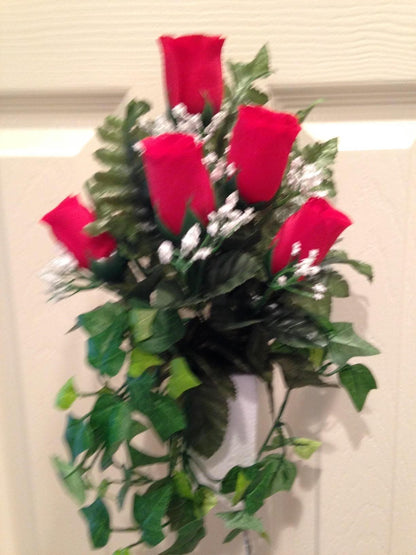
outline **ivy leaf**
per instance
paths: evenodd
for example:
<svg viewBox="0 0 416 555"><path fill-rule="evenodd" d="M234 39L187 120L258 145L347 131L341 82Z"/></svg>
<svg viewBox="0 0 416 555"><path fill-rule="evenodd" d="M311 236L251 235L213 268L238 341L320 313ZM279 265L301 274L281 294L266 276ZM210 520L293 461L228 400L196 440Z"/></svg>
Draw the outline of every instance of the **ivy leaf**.
<svg viewBox="0 0 416 555"><path fill-rule="evenodd" d="M270 460L274 461L275 467L275 472L271 484L270 490L268 495L270 496L280 491L290 491L297 474L297 470L296 465L281 455L268 455L263 461Z"/></svg>
<svg viewBox="0 0 416 555"><path fill-rule="evenodd" d="M185 333L185 329L181 319L176 310L166 309L168 310L159 310L154 319L152 327L152 336L139 344L140 348L145 351L152 353L162 353L171 347L183 337Z"/></svg>
<svg viewBox="0 0 416 555"><path fill-rule="evenodd" d="M339 250L334 249L329 252L324 260L323 264L348 264L359 273L365 276L371 282L373 279L373 273L371 265L367 264L367 263L352 259L350 259L345 251Z"/></svg>
<svg viewBox="0 0 416 555"><path fill-rule="evenodd" d="M130 423L130 428L128 436L127 441L131 441L134 437L141 433L142 433L148 429L145 425L140 422L136 420L131 420Z"/></svg>
<svg viewBox="0 0 416 555"><path fill-rule="evenodd" d="M67 410L73 403L78 397L78 393L75 389L73 381L74 377L71 377L61 388L58 393L56 397L55 404L56 407L62 410Z"/></svg>
<svg viewBox="0 0 416 555"><path fill-rule="evenodd" d="M321 442L315 440L304 438L295 438L292 443L295 452L300 458L305 459L309 459L314 452L321 447Z"/></svg>
<svg viewBox="0 0 416 555"><path fill-rule="evenodd" d="M217 517L218 516L223 519L227 528L234 530L234 529L243 530L252 530L258 533L263 536L265 535L264 527L262 521L258 518L250 514L245 511L232 511L230 512L225 512L217 513Z"/></svg>
<svg viewBox="0 0 416 555"><path fill-rule="evenodd" d="M136 494L134 497L133 512L136 521L142 529L142 538L148 545L153 546L157 545L164 539L164 535L162 529L161 521L167 510L172 493L172 485L163 480L154 483L143 495Z"/></svg>
<svg viewBox="0 0 416 555"><path fill-rule="evenodd" d="M110 534L110 519L108 511L102 499L98 498L90 505L82 508L81 512L87 521L91 540L94 547L99 548L105 546L108 542Z"/></svg>
<svg viewBox="0 0 416 555"><path fill-rule="evenodd" d="M158 285L155 291L155 299L151 304L156 308L160 308L177 307L182 305L184 301L184 295L182 289L178 283L173 280L162 280Z"/></svg>
<svg viewBox="0 0 416 555"><path fill-rule="evenodd" d="M130 363L128 373L128 375L134 378L141 376L145 370L146 371L149 368L157 366L161 366L165 361L158 356L144 351L139 348L140 347L135 347L131 353Z"/></svg>
<svg viewBox="0 0 416 555"><path fill-rule="evenodd" d="M274 360L278 363L282 370L284 378L288 388L292 389L306 386L329 387L333 385L323 381L320 376L315 370L311 362L307 359L301 356L294 354L279 354L274 356Z"/></svg>
<svg viewBox="0 0 416 555"><path fill-rule="evenodd" d="M163 441L167 441L173 434L184 429L186 425L185 418L179 407L171 397L157 393L152 392L153 382L153 377L145 372L141 377L128 380L128 387L131 398L132 408L139 411L143 414L148 417L157 432Z"/></svg>
<svg viewBox="0 0 416 555"><path fill-rule="evenodd" d="M135 467L150 465L158 463L164 463L169 462L170 458L169 455L162 456L156 457L143 452L136 449L129 445L128 449L130 456L132 468L137 468Z"/></svg>
<svg viewBox="0 0 416 555"><path fill-rule="evenodd" d="M247 489L251 482L251 480L247 478L244 472L243 471L239 471L237 478L235 490L235 494L232 499L232 505L236 505L243 497Z"/></svg>
<svg viewBox="0 0 416 555"><path fill-rule="evenodd" d="M195 509L195 515L201 518L205 516L217 505L218 501L217 495L209 488L204 486L200 486L196 491L194 497Z"/></svg>
<svg viewBox="0 0 416 555"><path fill-rule="evenodd" d="M329 357L333 362L339 366L344 366L345 364L350 358L358 356L370 356L379 354L379 350L355 334L351 323L343 322L336 323L333 323L333 335L329 343L328 352Z"/></svg>
<svg viewBox="0 0 416 555"><path fill-rule="evenodd" d="M114 321L126 316L123 307L118 303L107 302L103 305L87 313L79 315L78 320L79 325L83 327L91 337L99 334L111 327L114 323Z"/></svg>
<svg viewBox="0 0 416 555"><path fill-rule="evenodd" d="M85 421L85 420L73 418L70 414L68 417L65 435L65 439L69 447L72 457L72 463L79 454L91 448L92 444L92 433Z"/></svg>
<svg viewBox="0 0 416 555"><path fill-rule="evenodd" d="M194 499L194 495L192 489L192 484L188 476L184 471L178 471L174 473L173 478L175 489L175 491L180 497L192 500Z"/></svg>
<svg viewBox="0 0 416 555"><path fill-rule="evenodd" d="M122 442L129 439L131 423L130 410L129 406L118 397L112 394L105 394L100 396L97 400L93 408L90 419L90 426L97 441L104 444L107 448L107 455L110 456L116 451Z"/></svg>
<svg viewBox="0 0 416 555"><path fill-rule="evenodd" d="M259 510L262 506L266 497L270 495L269 490L270 492L271 483L276 473L279 464L274 460L270 460L265 466L256 476L248 488L245 497L245 504L246 510L249 514L253 514Z"/></svg>
<svg viewBox="0 0 416 555"><path fill-rule="evenodd" d="M161 553L161 555L180 555L193 552L198 543L204 538L206 534L205 529L203 524L203 520L194 520L186 524L177 531L177 538L174 544L169 548Z"/></svg>
<svg viewBox="0 0 416 555"><path fill-rule="evenodd" d="M52 462L56 470L66 489L78 504L84 504L86 497L86 489L82 477L81 469L77 469L77 467L64 461L57 456L53 456Z"/></svg>
<svg viewBox="0 0 416 555"><path fill-rule="evenodd" d="M153 308L134 308L129 311L129 321L132 331L135 342L139 343L151 337L153 332L152 331L152 326L158 311Z"/></svg>
<svg viewBox="0 0 416 555"><path fill-rule="evenodd" d="M201 382L192 372L185 358L183 357L177 357L171 360L170 367L171 376L168 382L167 391L171 397L175 399L179 398L185 391L199 386Z"/></svg>
<svg viewBox="0 0 416 555"><path fill-rule="evenodd" d="M230 469L226 475L223 479L221 485L221 493L225 494L235 492L237 487L237 482L239 474L243 473L246 478L250 481L257 475L259 468L259 464L255 464L248 467L244 467L236 466Z"/></svg>
<svg viewBox="0 0 416 555"><path fill-rule="evenodd" d="M373 389L377 389L377 384L372 374L368 368L361 364L357 364L353 365L345 365L339 372L340 381L343 386L348 392L358 412L361 411L365 403L368 393Z"/></svg>
<svg viewBox="0 0 416 555"><path fill-rule="evenodd" d="M189 446L203 456L209 458L218 450L222 443L225 435L228 421L228 409L227 398L221 395L216 385L204 382L198 387L187 391L185 395L184 409L188 417L188 424L184 432L184 436Z"/></svg>

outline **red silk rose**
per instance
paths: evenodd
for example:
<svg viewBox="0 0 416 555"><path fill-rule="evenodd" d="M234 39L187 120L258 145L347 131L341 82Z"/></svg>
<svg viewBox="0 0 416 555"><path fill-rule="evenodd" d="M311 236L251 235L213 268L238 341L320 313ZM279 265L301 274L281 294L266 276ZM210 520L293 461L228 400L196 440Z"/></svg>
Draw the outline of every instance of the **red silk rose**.
<svg viewBox="0 0 416 555"><path fill-rule="evenodd" d="M272 252L271 269L273 273L277 273L287 265L294 258L291 254L292 248L295 243L300 243L300 249L296 257L299 261L308 257L310 251L315 249L319 251L315 260L314 264L318 264L322 261L337 238L352 222L346 215L335 209L325 200L321 198L311 198L295 213L287 219L273 240L274 247Z"/></svg>
<svg viewBox="0 0 416 555"><path fill-rule="evenodd" d="M163 36L159 38L164 57L165 79L169 102L171 107L181 103L185 104L189 113L202 113L206 102L210 104L214 112L218 112L222 104L223 87L221 61L221 50L225 39L218 36L191 35L177 37Z"/></svg>
<svg viewBox="0 0 416 555"><path fill-rule="evenodd" d="M112 236L107 233L103 233L95 237L88 235L84 228L88 224L95 220L94 214L80 203L77 196L68 196L55 208L44 216L41 221L47 223L50 227L57 240L61 242L74 256L78 260L80 267L89 268L91 260L96 260L108 257L117 247L116 242Z"/></svg>
<svg viewBox="0 0 416 555"><path fill-rule="evenodd" d="M296 117L290 114L274 112L260 106L239 106L238 118L232 133L228 163L234 163L237 168L237 185L241 196L246 202L251 203L265 202L271 200L279 189L293 143L301 128Z"/></svg>
<svg viewBox="0 0 416 555"><path fill-rule="evenodd" d="M208 221L208 214L215 209L215 200L208 173L202 162L202 144L196 143L191 135L176 133L169 133L153 137L149 137L142 140L143 150L142 157L148 184L151 201L162 223L173 233L177 235L181 232L187 207L188 206L201 221L205 225Z"/></svg>

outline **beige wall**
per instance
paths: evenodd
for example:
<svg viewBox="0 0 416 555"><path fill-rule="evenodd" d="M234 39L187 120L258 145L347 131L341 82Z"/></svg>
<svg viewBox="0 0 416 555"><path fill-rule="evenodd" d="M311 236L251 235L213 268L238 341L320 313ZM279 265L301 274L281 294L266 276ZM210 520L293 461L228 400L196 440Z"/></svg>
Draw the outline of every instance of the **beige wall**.
<svg viewBox="0 0 416 555"><path fill-rule="evenodd" d="M296 391L287 415L296 434L320 438L325 444L315 458L300 464L300 474L292 493L279 494L264 511L265 523L272 537L271 545L256 542L257 555L411 555L416 552L413 529L416 514L415 447L414 436L416 380L414 369L416 299L413 290L415 250L416 154L414 146L411 150L341 153L337 165L339 208L352 215L355 223L345 234L345 245L353 256L373 262L377 278L371 287L359 276L351 275L353 299L337 303L336 318L353 321L360 332L384 351L371 362L381 389L371 393L366 409L358 416L343 392ZM254 4L245 0L221 1L170 0L102 2L91 0L66 2L55 0L11 0L0 5L0 127L46 126L81 127L98 123L104 109L87 90L98 89L97 100L112 110L122 95L104 96L116 89L155 99L156 107L162 107L158 53L154 40L161 33L205 31L227 35L226 56L246 60L265 42L269 42L278 73L270 80L272 85L328 82L401 81L411 84L415 74L414 27L416 4L412 1L388 2L380 0L301 1L263 0ZM1 330L0 405L0 555L78 555L90 552L83 523L56 480L47 457L62 450L60 440L65 418L52 408L55 393L66 378L76 373L87 389L92 371L83 369L84 348L80 334L65 335L77 314L94 306L99 298L82 295L57 305L47 305L37 273L53 255L53 245L37 220L67 194L77 192L94 169L90 156L95 146L93 141L75 158L0 158L0 318ZM223 525L210 521L211 536L196 553L234 555L242 553L242 544L222 547ZM33 94L47 89L57 103L57 89L68 95L60 108L46 102L37 107ZM72 89L83 89L81 106L70 108ZM112 554L110 547L101 553Z"/></svg>

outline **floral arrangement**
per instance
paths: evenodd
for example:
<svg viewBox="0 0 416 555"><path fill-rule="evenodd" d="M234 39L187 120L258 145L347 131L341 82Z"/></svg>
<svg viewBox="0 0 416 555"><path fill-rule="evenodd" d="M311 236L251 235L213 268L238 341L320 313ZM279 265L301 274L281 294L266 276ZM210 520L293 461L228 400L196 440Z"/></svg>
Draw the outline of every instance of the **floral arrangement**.
<svg viewBox="0 0 416 555"><path fill-rule="evenodd" d="M55 468L86 521L94 548L106 546L111 533L136 533L135 541L114 554L127 555L135 545L157 546L172 531L172 542L162 555L190 553L205 536L204 518L220 497L228 502L229 510L217 513L228 530L225 543L250 530L268 538L257 512L271 495L291 488L296 476L296 458L308 459L320 445L317 440L293 436L283 417L292 390L301 387L343 386L360 412L370 390L377 386L368 367L350 359L379 353L377 349L355 334L351 323L330 321L332 298L349 296L348 284L336 268L345 263L372 280L371 266L351 258L333 245L352 221L326 200L334 196L333 167L338 141L302 145L297 135L312 106L295 114L278 113L263 106L269 98L253 83L271 74L266 46L248 63L228 63L229 78L224 85L221 52L224 39L215 36L160 37L169 107L166 114L150 120L148 102L132 100L122 117L109 116L97 131L105 145L94 154L108 169L96 173L87 183L88 207L76 196L69 196L43 218L65 251L44 270L52 298L61 299L87 289L102 288L112 293L107 303L79 316L76 324L87 336L87 359L97 378L97 391L83 393L72 378L63 385L56 399L57 408L75 410L68 415L64 438L70 460L54 457ZM228 423L229 401L236 396L234 374L253 374L268 388L272 425L250 466L236 466L216 481L207 476L204 463L222 444ZM274 408L273 375L281 371L286 386L279 410ZM160 441L163 454L144 451L141 435L152 431ZM130 507L131 523L126 529L114 524L113 502L120 509ZM91 403L85 415L76 409L76 400L89 396Z"/></svg>

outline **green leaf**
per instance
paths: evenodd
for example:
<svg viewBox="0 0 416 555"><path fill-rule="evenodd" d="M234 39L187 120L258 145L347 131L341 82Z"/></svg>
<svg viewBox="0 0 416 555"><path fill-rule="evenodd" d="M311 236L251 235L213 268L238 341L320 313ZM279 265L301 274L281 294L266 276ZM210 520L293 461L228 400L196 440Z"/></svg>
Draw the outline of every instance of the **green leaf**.
<svg viewBox="0 0 416 555"><path fill-rule="evenodd" d="M321 446L321 442L315 440L304 438L294 438L292 444L293 444L295 453L302 459L309 459L314 452Z"/></svg>
<svg viewBox="0 0 416 555"><path fill-rule="evenodd" d="M218 516L223 519L227 528L234 530L234 529L243 530L252 530L259 533L261 535L265 534L264 527L262 521L258 518L250 514L245 511L233 511L231 512L225 512L217 513L217 517Z"/></svg>
<svg viewBox="0 0 416 555"><path fill-rule="evenodd" d="M87 313L81 314L78 318L78 323L87 331L90 336L98 335L112 326L115 320L125 316L125 312L122 306L118 303L107 302L103 305Z"/></svg>
<svg viewBox="0 0 416 555"><path fill-rule="evenodd" d="M380 351L372 345L355 334L351 323L345 322L339 322L337 323L333 323L333 333L329 344L328 353L330 359L339 366L344 366L345 364L350 358L358 356L370 356L378 354Z"/></svg>
<svg viewBox="0 0 416 555"><path fill-rule="evenodd" d="M131 441L134 437L141 433L142 433L148 429L147 426L136 420L131 420L130 424L130 428L128 436L127 441Z"/></svg>
<svg viewBox="0 0 416 555"><path fill-rule="evenodd" d="M357 364L353 365L347 365L342 368L339 373L340 381L343 386L348 392L358 412L361 411L365 403L368 393L373 389L377 389L377 384L372 374L368 368L361 364Z"/></svg>
<svg viewBox="0 0 416 555"><path fill-rule="evenodd" d="M128 373L128 375L134 378L141 376L146 369L157 366L161 366L165 361L158 356L144 351L139 348L140 347L135 347L131 353L130 363Z"/></svg>
<svg viewBox="0 0 416 555"><path fill-rule="evenodd" d="M248 479L243 471L239 471L237 478L236 484L235 493L232 499L232 505L236 505L243 497L246 491L248 486L250 485L251 481L252 480Z"/></svg>
<svg viewBox="0 0 416 555"><path fill-rule="evenodd" d="M260 266L254 258L247 254L236 252L227 252L211 258L207 261L203 287L207 297L213 297L224 294L229 292L255 276L260 270Z"/></svg>
<svg viewBox="0 0 416 555"><path fill-rule="evenodd" d="M130 437L131 425L130 409L127 403L122 401L120 398L112 394L103 394L96 402L93 408L90 419L90 425L96 439L107 447L107 455L111 457L115 452L123 441L127 441Z"/></svg>
<svg viewBox="0 0 416 555"><path fill-rule="evenodd" d="M246 94L246 98L250 103L251 104L263 105L267 103L269 99L268 95L262 91L261 91L254 87L250 87L247 91Z"/></svg>
<svg viewBox="0 0 416 555"><path fill-rule="evenodd" d="M153 323L158 312L158 310L153 308L134 308L129 311L129 322L132 329L133 336L136 343L146 340L152 336L152 329Z"/></svg>
<svg viewBox="0 0 416 555"><path fill-rule="evenodd" d="M103 479L100 483L98 487L97 492L98 497L102 498L105 497L106 494L111 483L109 480L105 479Z"/></svg>
<svg viewBox="0 0 416 555"><path fill-rule="evenodd" d="M259 465L257 463L253 465L248 467L244 467L236 466L230 469L226 475L223 479L221 485L221 493L225 494L235 492L237 487L237 481L240 473L244 473L244 475L250 482L258 473L259 469Z"/></svg>
<svg viewBox="0 0 416 555"><path fill-rule="evenodd" d="M181 471L174 472L173 478L175 489L175 491L180 497L193 500L194 496L192 489L192 484L188 476L185 472Z"/></svg>
<svg viewBox="0 0 416 555"><path fill-rule="evenodd" d="M194 506L194 502L188 499L180 497L179 495L173 494L168 508L167 514L170 524L170 529L174 531L178 530L196 518L200 518L200 515L196 513Z"/></svg>
<svg viewBox="0 0 416 555"><path fill-rule="evenodd" d="M72 376L61 388L58 393L56 397L55 404L56 407L62 410L67 410L73 403L77 399L78 395L77 391L75 389L73 382L74 378Z"/></svg>
<svg viewBox="0 0 416 555"><path fill-rule="evenodd" d="M278 466L278 462L272 460L265 465L265 466L257 475L251 483L246 493L245 500L245 504L246 510L249 514L253 514L259 510L262 506L266 497L270 495L269 490L270 492L271 483L276 473Z"/></svg>
<svg viewBox="0 0 416 555"><path fill-rule="evenodd" d="M182 321L177 311L168 309L166 310L159 310L154 319L152 329L152 336L148 339L140 343L140 348L151 353L161 353L167 350L180 340L185 335L185 329Z"/></svg>
<svg viewBox="0 0 416 555"><path fill-rule="evenodd" d="M186 425L185 418L179 407L171 397L157 393L153 393L151 390L153 386L153 377L146 373L140 377L128 380L128 386L131 397L132 407L147 416L163 441L167 441L173 434L184 429Z"/></svg>
<svg viewBox="0 0 416 555"><path fill-rule="evenodd" d="M153 546L157 545L164 539L164 535L162 529L161 521L167 510L172 493L172 485L163 480L154 483L143 495L134 495L133 513L136 521L142 529L142 538L148 545Z"/></svg>
<svg viewBox="0 0 416 555"><path fill-rule="evenodd" d="M84 504L86 497L86 490L85 485L82 479L82 471L72 464L66 462L54 455L52 462L56 470L66 489L78 504Z"/></svg>
<svg viewBox="0 0 416 555"><path fill-rule="evenodd" d="M209 488L204 486L200 486L196 491L194 496L195 508L195 512L196 516L202 518L206 516L217 504L218 500L217 496L214 491Z"/></svg>
<svg viewBox="0 0 416 555"><path fill-rule="evenodd" d="M321 377L315 370L311 362L307 359L301 356L294 354L279 354L274 357L274 360L278 363L282 370L284 378L288 388L292 389L306 386L329 387L332 385L323 381Z"/></svg>
<svg viewBox="0 0 416 555"><path fill-rule="evenodd" d="M241 529L234 529L227 535L223 542L224 544L230 542L241 533L244 531Z"/></svg>
<svg viewBox="0 0 416 555"><path fill-rule="evenodd" d="M170 458L169 455L161 456L156 457L143 452L136 449L131 446L128 447L130 456L132 468L137 468L135 467L150 465L158 463L164 463L169 462Z"/></svg>
<svg viewBox="0 0 416 555"><path fill-rule="evenodd" d="M68 417L65 435L65 439L69 447L72 457L72 463L79 454L91 448L92 444L92 434L87 423L82 419L77 419L69 415Z"/></svg>
<svg viewBox="0 0 416 555"><path fill-rule="evenodd" d="M89 529L90 537L92 543L95 548L99 548L105 546L108 542L110 534L110 519L108 511L102 499L98 498L90 505L82 508L81 512L87 521Z"/></svg>
<svg viewBox="0 0 416 555"><path fill-rule="evenodd" d="M161 555L180 555L193 552L198 543L204 538L206 534L205 529L203 524L203 520L195 520L186 524L177 531L177 537L175 543L169 548L161 553Z"/></svg>
<svg viewBox="0 0 416 555"><path fill-rule="evenodd" d="M334 163L338 150L338 138L333 138L325 142L318 142L307 145L302 151L302 155L305 160L307 164L314 163L321 167L325 167Z"/></svg>
<svg viewBox="0 0 416 555"><path fill-rule="evenodd" d="M304 122L314 108L323 101L322 99L318 99L309 106L307 108L300 110L296 113L296 116L300 124Z"/></svg>
<svg viewBox="0 0 416 555"><path fill-rule="evenodd" d="M275 460L276 470L272 480L269 495L270 496L280 491L289 491L292 486L297 474L297 469L295 464L287 460L284 456L280 455L269 455L263 460Z"/></svg>
<svg viewBox="0 0 416 555"><path fill-rule="evenodd" d="M192 372L185 358L183 357L177 357L172 359L170 365L170 370L171 376L168 382L167 391L171 397L175 399L179 398L185 391L199 386L201 382Z"/></svg>
<svg viewBox="0 0 416 555"><path fill-rule="evenodd" d="M333 271L326 275L324 281L327 288L327 292L332 296L344 298L349 296L349 289L347 281L339 274Z"/></svg>
<svg viewBox="0 0 416 555"><path fill-rule="evenodd" d="M181 287L176 281L172 280L162 280L158 285L155 291L155 299L151 304L156 308L161 308L176 307L181 306L184 302L184 295Z"/></svg>
<svg viewBox="0 0 416 555"><path fill-rule="evenodd" d="M334 249L329 252L324 261L323 264L348 264L359 273L365 276L371 282L373 279L373 273L371 265L367 264L367 263L352 259L350 259L345 251L339 250Z"/></svg>
<svg viewBox="0 0 416 555"><path fill-rule="evenodd" d="M198 387L187 391L185 395L185 402L184 406L187 417L188 423L184 433L184 436L189 446L203 456L209 458L218 450L222 443L225 435L228 421L228 409L227 398L221 395L216 385L209 383L203 383Z"/></svg>
<svg viewBox="0 0 416 555"><path fill-rule="evenodd" d="M233 77L237 90L241 89L243 90L248 87L251 83L260 78L264 78L270 75L271 73L269 66L269 58L266 45L263 45L252 61L248 63L233 63L229 62L227 65Z"/></svg>
<svg viewBox="0 0 416 555"><path fill-rule="evenodd" d="M123 548L125 549L118 550L113 553L113 555L131 555L131 553L129 549L127 548Z"/></svg>

